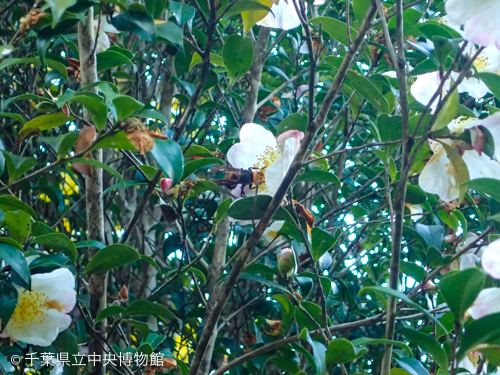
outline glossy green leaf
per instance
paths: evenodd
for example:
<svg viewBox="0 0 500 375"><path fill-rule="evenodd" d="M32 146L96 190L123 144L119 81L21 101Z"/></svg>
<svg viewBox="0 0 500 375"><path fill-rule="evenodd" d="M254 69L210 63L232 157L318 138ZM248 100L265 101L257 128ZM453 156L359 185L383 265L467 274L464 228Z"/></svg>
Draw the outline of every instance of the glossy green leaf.
<svg viewBox="0 0 500 375"><path fill-rule="evenodd" d="M1 322L0 330L1 332L5 328L15 309L18 301L18 294L17 290L13 284L6 280L0 280L0 324Z"/></svg>
<svg viewBox="0 0 500 375"><path fill-rule="evenodd" d="M123 179L120 173L119 173L108 165L94 159L82 158L76 158L71 160L72 163L81 163L90 165L94 167L100 168L106 171L114 176L118 179L123 182Z"/></svg>
<svg viewBox="0 0 500 375"><path fill-rule="evenodd" d="M353 344L349 341L343 338L339 338L329 342L326 353L326 364L328 368L330 368L335 365L347 363L355 360L359 358L368 352L367 348L356 349Z"/></svg>
<svg viewBox="0 0 500 375"><path fill-rule="evenodd" d="M112 305L107 307L100 312L99 313L95 319L95 323L99 322L108 318L115 315L122 314L126 310L124 307L117 305Z"/></svg>
<svg viewBox="0 0 500 375"><path fill-rule="evenodd" d="M301 182L309 182L325 184L328 183L333 183L336 187L340 187L340 181L337 176L332 173L326 171L318 170L311 170L297 176L294 183Z"/></svg>
<svg viewBox="0 0 500 375"><path fill-rule="evenodd" d="M179 144L170 140L163 140L154 138L155 145L151 151L151 154L155 159L161 169L167 176L173 180L173 185L178 184L182 179L184 172L184 158Z"/></svg>
<svg viewBox="0 0 500 375"><path fill-rule="evenodd" d="M436 131L447 127L450 122L458 116L459 107L460 101L460 97L458 91L455 89L451 95L443 106L436 119L436 120L432 126L431 131ZM437 99L434 103L435 104L437 103Z"/></svg>
<svg viewBox="0 0 500 375"><path fill-rule="evenodd" d="M474 268L464 270L450 273L440 281L438 286L442 296L447 303L451 311L454 315L457 321L463 321L466 310L471 306L479 294L486 282L486 274L481 270Z"/></svg>
<svg viewBox="0 0 500 375"><path fill-rule="evenodd" d="M127 308L123 314L123 317L138 316L147 316L152 315L154 316L166 318L170 320L177 320L176 315L166 307L157 303L155 303L143 300L136 300Z"/></svg>
<svg viewBox="0 0 500 375"><path fill-rule="evenodd" d="M57 251L65 254L71 259L73 263L76 262L77 255L77 251L75 245L67 235L60 233L51 233L49 234L42 235L33 239L32 242L37 244L46 246L49 249Z"/></svg>
<svg viewBox="0 0 500 375"><path fill-rule="evenodd" d="M0 209L4 212L19 210L21 210L31 215L35 219L39 218L34 210L28 205L14 196L8 195L0 196Z"/></svg>
<svg viewBox="0 0 500 375"><path fill-rule="evenodd" d="M31 135L40 133L41 131L51 129L65 124L69 121L73 120L72 116L67 116L61 112L39 116L28 122L27 122L19 132L18 137L18 142L22 141Z"/></svg>
<svg viewBox="0 0 500 375"><path fill-rule="evenodd" d="M89 262L83 272L86 275L97 273L105 272L111 269L123 266L134 262L140 259L140 254L128 245L119 244L115 244L106 247L96 253L96 254Z"/></svg>
<svg viewBox="0 0 500 375"><path fill-rule="evenodd" d="M208 166L216 164L218 165L225 164L223 163L225 162L218 158L214 157L210 158L207 158L197 159L187 162L184 167L184 172L182 177L182 181L188 179L191 175L195 173L199 170Z"/></svg>
<svg viewBox="0 0 500 375"><path fill-rule="evenodd" d="M307 126L308 120L307 116L302 114L297 113L293 113L284 118L280 123L277 128L276 135L278 136L286 131L291 130L299 130L303 132L307 131Z"/></svg>
<svg viewBox="0 0 500 375"><path fill-rule="evenodd" d="M446 352L441 345L435 338L428 334L422 332L407 328L403 328L398 331L412 343L415 344L432 355L433 359L439 366L444 374L448 374L448 356Z"/></svg>
<svg viewBox="0 0 500 375"><path fill-rule="evenodd" d="M111 24L117 29L121 31L126 31L134 33L138 35L147 41L151 43L155 43L156 39L156 32L155 23L153 17L149 14L145 12L135 11L126 11L128 12L123 12L112 18L111 19Z"/></svg>
<svg viewBox="0 0 500 375"><path fill-rule="evenodd" d="M371 81L365 77L353 71L347 71L347 77L351 86L356 89L359 94L361 95L373 105L382 113L390 113L390 107L388 101Z"/></svg>
<svg viewBox="0 0 500 375"><path fill-rule="evenodd" d="M30 283L30 273L28 265L23 252L17 248L9 244L0 242L0 257L6 264L10 265L13 269L25 283L27 287Z"/></svg>
<svg viewBox="0 0 500 375"><path fill-rule="evenodd" d="M72 132L68 133L55 137L40 137L38 140L45 143L52 147L57 154L61 156L66 155L72 148L76 142L79 136L79 132Z"/></svg>
<svg viewBox="0 0 500 375"><path fill-rule="evenodd" d="M237 220L258 220L262 218L270 204L272 197L265 195L258 195L239 199L233 202L229 208L227 214L231 217ZM272 219L277 220L286 220L293 221L290 214L284 208L280 207Z"/></svg>
<svg viewBox="0 0 500 375"><path fill-rule="evenodd" d="M32 157L21 157L11 153L3 151L3 156L4 156L9 176L9 184L16 180L29 170L34 167L37 163L36 159Z"/></svg>
<svg viewBox="0 0 500 375"><path fill-rule="evenodd" d="M322 31L326 32L333 39L341 43L346 46L350 45L347 32L347 25L343 22L337 19L329 17L317 17L310 20L309 19L309 23L318 26L321 24ZM351 37L352 39L357 35L357 31L351 27L350 29Z"/></svg>
<svg viewBox="0 0 500 375"><path fill-rule="evenodd" d="M193 6L172 0L168 2L171 10L174 14L178 24L182 26L193 19L196 13L196 9Z"/></svg>
<svg viewBox="0 0 500 375"><path fill-rule="evenodd" d="M251 38L247 37L243 37L237 34L233 34L226 39L222 52L222 56L224 64L233 82L238 78L246 74L252 65L254 54L254 46Z"/></svg>
<svg viewBox="0 0 500 375"><path fill-rule="evenodd" d="M321 256L331 249L335 246L337 239L327 232L317 227L313 227L311 231L311 238L312 248L311 248L314 261L317 262Z"/></svg>
<svg viewBox="0 0 500 375"><path fill-rule="evenodd" d="M3 224L6 226L14 240L21 244L23 244L30 234L31 232L31 216L27 213L21 210L16 211L10 211L5 213L3 220Z"/></svg>
<svg viewBox="0 0 500 375"><path fill-rule="evenodd" d="M183 32L181 28L173 22L169 21L165 22L166 21L157 21L156 24L156 28L157 36L167 40L175 46L179 51L183 52Z"/></svg>

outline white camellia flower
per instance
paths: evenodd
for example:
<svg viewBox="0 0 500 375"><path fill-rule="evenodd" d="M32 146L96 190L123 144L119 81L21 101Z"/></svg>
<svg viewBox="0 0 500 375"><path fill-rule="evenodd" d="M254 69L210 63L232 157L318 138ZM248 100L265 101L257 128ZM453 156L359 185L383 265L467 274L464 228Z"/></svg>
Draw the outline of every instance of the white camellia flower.
<svg viewBox="0 0 500 375"><path fill-rule="evenodd" d="M420 103L426 106L430 101L432 97L438 89L441 82L439 72L432 72L419 75L411 87L410 91L413 97ZM499 74L500 69L500 51L494 47L488 47L481 52L474 62L474 66L478 73L487 72ZM457 89L460 94L466 92L475 99L479 99L491 92L484 82L477 78L473 77L467 77L458 85ZM467 56L472 57L476 52L476 48L472 46L465 51ZM448 78L443 87L443 95L445 95L450 86L450 81ZM435 99L431 106L433 112L437 107L439 100ZM456 80L460 73L454 72L450 75Z"/></svg>
<svg viewBox="0 0 500 375"><path fill-rule="evenodd" d="M486 288L481 291L471 307L468 310L469 315L474 319L477 320L489 315L499 313L500 311L500 288Z"/></svg>
<svg viewBox="0 0 500 375"><path fill-rule="evenodd" d="M434 154L424 168L419 177L419 184L422 189L428 193L437 194L444 201L451 201L459 198L459 185L456 171L448 156L444 147L439 142L429 141ZM498 162L491 159L484 153L480 154L475 150L463 150L459 147L462 141L456 140L445 139L440 141L457 149L468 168L470 179L489 178L500 179L500 166ZM492 130L492 134L496 144L500 144L500 129L496 129L500 124L500 117L492 115L490 119L473 119L462 117L452 121L448 126L449 130L453 133L460 134L465 130L474 128L476 126L482 125Z"/></svg>
<svg viewBox="0 0 500 375"><path fill-rule="evenodd" d="M496 279L500 279L500 239L492 242L484 248L483 253L481 258L481 262L482 266L486 273L487 273L491 276Z"/></svg>
<svg viewBox="0 0 500 375"><path fill-rule="evenodd" d="M264 245L268 245L272 242L278 237L278 233L284 225L285 221L273 221L266 229L263 234L263 239Z"/></svg>
<svg viewBox="0 0 500 375"><path fill-rule="evenodd" d="M464 26L464 35L466 39L476 44L484 46L495 46L500 50L500 29L498 26L498 15L500 12L500 2L497 0L447 0L445 4L446 11L449 19L453 22Z"/></svg>
<svg viewBox="0 0 500 375"><path fill-rule="evenodd" d="M68 314L74 307L76 302L75 281L73 274L67 268L61 268L48 273L31 275L31 290L18 289L18 302L14 312L2 333L1 337L9 337L13 340L41 346L50 346L60 333L70 326L71 318Z"/></svg>
<svg viewBox="0 0 500 375"><path fill-rule="evenodd" d="M422 104L422 105L427 106L433 96L437 91L441 82L441 79L438 72L430 72L422 75L418 75L416 80L413 84L410 89L411 94L415 100ZM437 108L439 101L438 99L435 99L431 105L432 113ZM449 88L449 79L445 84L443 88L443 93L444 95Z"/></svg>
<svg viewBox="0 0 500 375"><path fill-rule="evenodd" d="M232 167L246 169L251 168L262 173L262 177L258 182L258 193L262 194L273 195L275 194L288 170L300 146L300 142L304 136L303 132L295 130L290 130L283 133L276 139L271 132L259 124L249 123L242 126L240 133L240 142L232 146L227 153L227 159ZM241 196L241 185L232 191L233 195ZM245 187L245 195L251 194L249 188Z"/></svg>
<svg viewBox="0 0 500 375"><path fill-rule="evenodd" d="M290 30L295 28L301 25L300 19L296 11L295 5L293 0L278 0L273 2L271 9L273 13L269 12L261 21L257 22L257 25L271 28L275 28L285 30ZM325 3L326 0L316 0L313 5L319 6Z"/></svg>

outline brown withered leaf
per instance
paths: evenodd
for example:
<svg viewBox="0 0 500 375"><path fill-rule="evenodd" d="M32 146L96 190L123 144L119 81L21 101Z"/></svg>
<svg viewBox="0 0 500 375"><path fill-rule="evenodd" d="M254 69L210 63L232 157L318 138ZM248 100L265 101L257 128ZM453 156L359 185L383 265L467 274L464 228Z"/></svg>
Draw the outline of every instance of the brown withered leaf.
<svg viewBox="0 0 500 375"><path fill-rule="evenodd" d="M126 135L131 144L139 151L141 155L143 155L152 149L154 145L154 140L151 136L147 130L145 131L138 129L131 132L126 132Z"/></svg>
<svg viewBox="0 0 500 375"><path fill-rule="evenodd" d="M305 220L307 225L312 228L313 224L314 226L315 219L314 215L304 206L298 202L294 200L293 203L296 208L298 214Z"/></svg>
<svg viewBox="0 0 500 375"><path fill-rule="evenodd" d="M145 375L153 375L157 373L165 373L165 370L169 370L174 368L177 367L177 361L173 358L162 358L161 361L162 366L154 366L148 365L145 367L146 371ZM160 360L157 361L160 362Z"/></svg>
<svg viewBox="0 0 500 375"><path fill-rule="evenodd" d="M282 103L281 98L277 96L273 96L271 99L271 101L275 106L280 107L281 107Z"/></svg>
<svg viewBox="0 0 500 375"><path fill-rule="evenodd" d="M69 117L70 115L70 109L67 103L65 103L62 108L62 112L63 112L65 116Z"/></svg>
<svg viewBox="0 0 500 375"><path fill-rule="evenodd" d="M96 136L96 131L95 127L91 126L85 126L80 130L78 139L75 145L75 153L78 154L90 147ZM78 172L84 175L92 176L92 168L90 165L78 162L73 162L72 167ZM91 158L91 155L85 155L86 158Z"/></svg>

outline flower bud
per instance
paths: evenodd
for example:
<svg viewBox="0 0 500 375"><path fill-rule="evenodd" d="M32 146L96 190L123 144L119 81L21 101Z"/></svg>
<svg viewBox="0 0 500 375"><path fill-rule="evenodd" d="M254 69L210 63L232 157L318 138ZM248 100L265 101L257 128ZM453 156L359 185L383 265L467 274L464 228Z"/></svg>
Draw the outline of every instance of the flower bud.
<svg viewBox="0 0 500 375"><path fill-rule="evenodd" d="M292 277L295 273L297 268L296 263L296 259L294 251L290 248L283 248L277 258L278 260L278 269L281 274L285 277Z"/></svg>
<svg viewBox="0 0 500 375"><path fill-rule="evenodd" d="M163 178L160 183L161 189L165 194L169 194L171 192L169 191L172 186L173 182L172 179L168 178Z"/></svg>

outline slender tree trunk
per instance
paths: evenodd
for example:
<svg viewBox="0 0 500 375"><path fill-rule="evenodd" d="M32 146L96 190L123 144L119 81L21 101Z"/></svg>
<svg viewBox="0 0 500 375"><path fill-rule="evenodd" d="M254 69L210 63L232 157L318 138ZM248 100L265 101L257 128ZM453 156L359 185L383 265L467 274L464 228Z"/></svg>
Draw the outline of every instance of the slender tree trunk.
<svg viewBox="0 0 500 375"><path fill-rule="evenodd" d="M86 176L86 201L87 235L88 239L103 242L104 240L104 227L103 204L102 194L103 188L102 169L93 167L91 176ZM81 86L85 87L97 81L96 59L94 45L95 41L94 20L94 14L92 6L88 12L85 24L80 21L78 25L78 44L80 56ZM89 283L90 301L90 311L93 319L100 311L106 307L106 297L107 293L106 289L107 277L107 273L101 273L92 275ZM105 335L106 320L96 324L96 332L89 330L89 354L94 354L103 358L104 352L98 337L99 334ZM102 361L96 361L91 371L91 375L105 375L105 368ZM102 161L102 150L94 152L92 156L95 160ZM88 111L84 110L84 119L92 123L92 119ZM90 255L92 258L97 252L98 248L91 248ZM95 87L92 91L96 92Z"/></svg>
<svg viewBox="0 0 500 375"><path fill-rule="evenodd" d="M267 46L270 36L270 29L266 27L260 27L259 33L255 45L255 50L254 59L250 73L250 87L245 98L245 105L241 115L241 125L253 122L257 109L257 101L263 67L267 56L266 52Z"/></svg>

